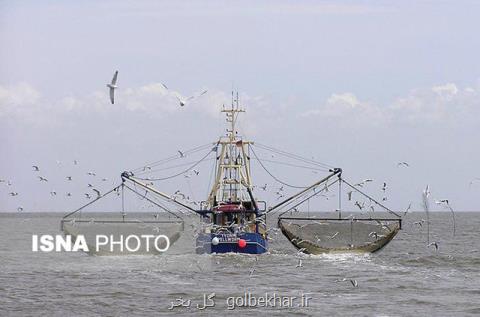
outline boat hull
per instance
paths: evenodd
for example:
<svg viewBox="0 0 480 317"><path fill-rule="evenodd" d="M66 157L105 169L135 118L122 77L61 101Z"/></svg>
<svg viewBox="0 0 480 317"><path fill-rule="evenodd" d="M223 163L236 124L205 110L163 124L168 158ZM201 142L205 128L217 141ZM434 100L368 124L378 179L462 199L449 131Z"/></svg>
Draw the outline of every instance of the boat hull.
<svg viewBox="0 0 480 317"><path fill-rule="evenodd" d="M202 233L197 237L196 244L196 253L200 254L209 253L232 253L255 254L261 254L267 252L268 250L267 242L261 234L257 233L226 234ZM238 242L241 238L246 241L246 247L240 247ZM218 238L218 244L214 245L211 241L215 238Z"/></svg>

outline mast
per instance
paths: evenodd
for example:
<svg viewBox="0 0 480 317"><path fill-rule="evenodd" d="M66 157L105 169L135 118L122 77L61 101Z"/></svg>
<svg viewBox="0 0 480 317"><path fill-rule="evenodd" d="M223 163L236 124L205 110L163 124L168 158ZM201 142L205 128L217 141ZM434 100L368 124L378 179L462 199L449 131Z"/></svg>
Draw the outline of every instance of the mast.
<svg viewBox="0 0 480 317"><path fill-rule="evenodd" d="M226 130L227 132L225 136L220 138L218 143L219 147L217 151L216 174L214 183L208 198L208 203L210 208L214 207L217 202L236 202L251 201L247 188L251 190L252 186L250 170L250 158L248 154L248 145L253 143L243 139L238 133L236 129L236 125L239 114L246 112L240 107L238 93L237 92L235 97L232 90L232 100L230 109L224 107L220 112L225 113L228 126Z"/></svg>

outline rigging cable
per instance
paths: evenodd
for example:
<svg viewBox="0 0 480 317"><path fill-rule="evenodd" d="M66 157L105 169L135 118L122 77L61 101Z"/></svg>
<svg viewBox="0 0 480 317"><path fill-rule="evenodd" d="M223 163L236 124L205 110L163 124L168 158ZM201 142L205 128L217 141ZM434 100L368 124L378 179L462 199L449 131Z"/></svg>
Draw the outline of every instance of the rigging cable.
<svg viewBox="0 0 480 317"><path fill-rule="evenodd" d="M284 185L292 188L303 189L308 188L308 186L296 186L289 184L286 183L282 181L276 177L266 168L262 162L258 157L253 149L254 148L250 146L250 148L255 157L263 169L274 179L278 182Z"/></svg>
<svg viewBox="0 0 480 317"><path fill-rule="evenodd" d="M265 150L269 151L282 155L308 163L330 169L331 168L336 168L333 166L325 163L314 161L314 160L303 157L296 154L291 153L281 150L265 145L259 143L255 143L255 146L259 147Z"/></svg>
<svg viewBox="0 0 480 317"><path fill-rule="evenodd" d="M137 172L141 170L145 169L145 167L150 166L150 167L155 166L166 163L170 161L182 158L182 156L178 154L176 154L176 155L165 158L158 161L152 162L139 167L132 170L133 172ZM212 143L208 143L185 151L183 153L184 155L189 154L191 154L202 150L212 145Z"/></svg>
<svg viewBox="0 0 480 317"><path fill-rule="evenodd" d="M198 165L208 157L213 151L211 150L209 150L207 154L204 156L198 161L185 170L181 172L167 177L159 178L148 178L134 177L141 180L155 181L158 181L165 180L177 177L189 171Z"/></svg>
<svg viewBox="0 0 480 317"><path fill-rule="evenodd" d="M388 212L400 218L401 218L401 216L388 208L373 198L357 188L353 185L352 185L344 179L342 177L342 181L354 190L358 192L366 197L375 203L379 206L383 208Z"/></svg>

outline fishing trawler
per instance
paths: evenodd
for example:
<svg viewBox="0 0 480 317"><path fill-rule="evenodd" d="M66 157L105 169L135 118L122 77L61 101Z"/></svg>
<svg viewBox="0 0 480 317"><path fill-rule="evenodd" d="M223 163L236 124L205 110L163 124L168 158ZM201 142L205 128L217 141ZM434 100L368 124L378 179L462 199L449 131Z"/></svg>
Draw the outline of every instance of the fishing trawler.
<svg viewBox="0 0 480 317"><path fill-rule="evenodd" d="M205 204L205 208L198 211L201 216L201 220L205 225L205 230L198 235L196 249L198 253L224 253L229 252L259 254L267 251L267 232L264 209L259 210L259 204L254 197L252 191L253 187L251 178L250 161L250 156L248 152L248 145L252 143L239 137L235 126L238 115L245 111L239 108L238 95L230 109L221 109L226 115L226 119L230 126L225 137L219 139L217 143L216 172L215 181Z"/></svg>
<svg viewBox="0 0 480 317"><path fill-rule="evenodd" d="M227 133L215 142L189 150L188 154L206 149L206 155L183 171L167 177L158 178L142 176L147 168L145 167L122 173L122 184L106 194L99 196L97 200L114 191L118 194L122 191L122 220L111 222L115 226L122 226L129 222L123 210L123 190L128 189L176 218L166 221L149 220L141 222L150 224L167 223L171 228L181 225L183 231L183 217L178 212L186 211L199 217L195 246L196 253L234 253L261 254L268 251L267 215L278 213L277 224L279 229L299 252L314 254L334 252L376 252L389 243L401 228L401 217L378 201L347 181L342 176L342 169L308 159L247 140L238 133L236 126L239 115L246 111L240 107L238 95L232 94L232 102L230 107L223 106L221 112L225 114L228 125ZM169 195L154 188L153 182L184 176L214 154L214 180L206 200L199 203L175 195ZM322 171L329 174L308 186L292 186L282 181L268 170L262 160L255 152L254 146L315 167L316 171ZM297 189L296 193L267 208L267 203L254 197L250 162L254 158L259 164L277 183ZM372 210L374 206L379 207L396 217L388 218L369 215L360 217L351 213L348 217L342 217L342 186L347 186L351 192L347 194L349 201L353 190L365 199L361 205L358 201L355 205L362 206L368 201ZM338 188L338 205L336 217L311 216L309 208L307 213L299 210L312 200L320 197L337 183ZM185 153L179 151L179 155L150 164L148 169L161 164L185 157ZM176 212L169 209L153 197L147 198L147 192L175 206ZM71 216L82 210L82 207L64 217L61 224L72 222ZM178 239L179 233L172 232L173 242ZM137 185L145 192L140 194ZM96 220L87 220L91 225ZM101 224L106 225L106 221L102 220ZM132 182L133 188L127 184ZM132 222L138 224L138 219Z"/></svg>

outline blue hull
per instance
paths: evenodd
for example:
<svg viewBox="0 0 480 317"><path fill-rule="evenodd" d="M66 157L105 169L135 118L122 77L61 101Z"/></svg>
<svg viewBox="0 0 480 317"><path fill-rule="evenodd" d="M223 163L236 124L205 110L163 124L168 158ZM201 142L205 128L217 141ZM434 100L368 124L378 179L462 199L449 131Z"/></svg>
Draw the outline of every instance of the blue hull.
<svg viewBox="0 0 480 317"><path fill-rule="evenodd" d="M196 242L196 253L200 254L207 253L230 253L261 254L267 252L267 242L260 233L242 233L237 235L233 234L228 234L200 233ZM247 243L246 247L240 248L238 244L238 239L244 239ZM212 239L216 237L220 240L217 245L212 245Z"/></svg>

